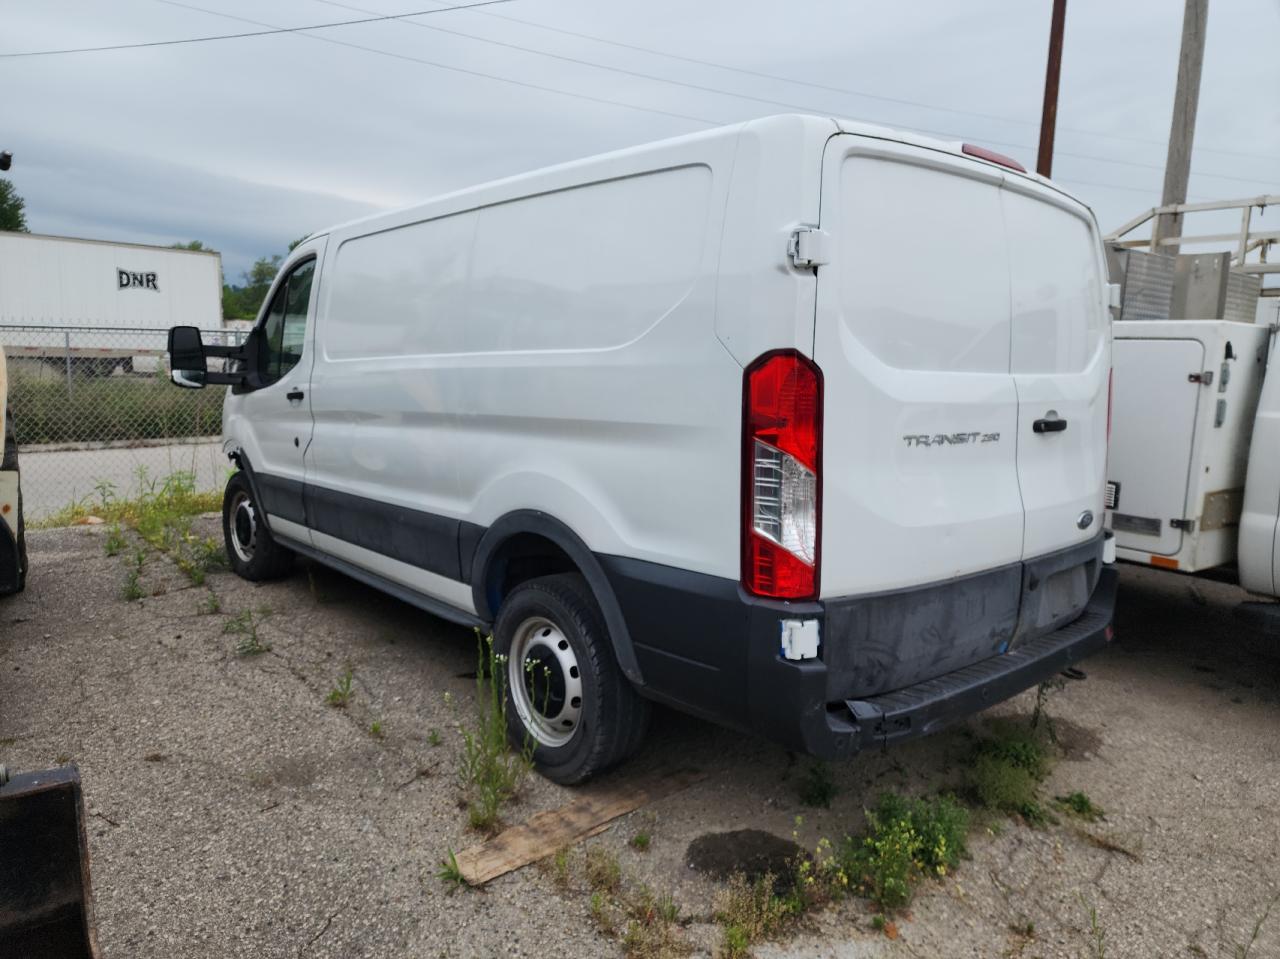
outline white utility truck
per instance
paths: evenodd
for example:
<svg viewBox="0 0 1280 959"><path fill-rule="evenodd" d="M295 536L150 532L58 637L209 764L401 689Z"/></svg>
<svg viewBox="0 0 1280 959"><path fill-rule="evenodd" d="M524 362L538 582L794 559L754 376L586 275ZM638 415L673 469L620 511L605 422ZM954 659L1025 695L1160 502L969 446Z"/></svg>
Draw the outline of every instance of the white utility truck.
<svg viewBox="0 0 1280 959"><path fill-rule="evenodd" d="M1113 327L1113 414L1107 490L1109 527L1114 531L1119 559L1190 573L1235 566L1244 588L1271 597L1280 593L1280 554L1275 550L1280 509L1280 375L1268 375L1280 316L1280 297L1264 296L1261 280L1280 266L1266 261L1267 248L1280 239L1280 231L1261 231L1253 211L1280 204L1280 195L1153 209L1108 236L1111 279L1120 285L1120 314ZM1242 213L1239 233L1145 239L1124 239L1135 229L1163 215L1222 212ZM1165 249L1231 244L1231 251L1166 254Z"/></svg>
<svg viewBox="0 0 1280 959"><path fill-rule="evenodd" d="M1104 249L1090 210L1055 185L990 151L832 119L795 115L757 120L493 182L311 236L290 253L243 348L207 347L190 326L170 332L171 370L181 386L226 385L224 448L238 466L224 496L224 533L231 567L250 580L284 573L294 553L321 561L434 614L488 631L506 659L512 740L533 739L537 766L553 780L575 783L625 757L642 741L650 701L663 702L828 758L931 731L1047 679L1110 640L1115 581L1102 525L1111 340ZM231 358L233 369L209 369L208 356Z"/></svg>
<svg viewBox="0 0 1280 959"><path fill-rule="evenodd" d="M220 254L212 252L0 231L0 343L11 358L32 357L89 374L109 374L116 369L150 371L163 354L164 332L174 325L194 325L210 331L221 328L222 271Z"/></svg>

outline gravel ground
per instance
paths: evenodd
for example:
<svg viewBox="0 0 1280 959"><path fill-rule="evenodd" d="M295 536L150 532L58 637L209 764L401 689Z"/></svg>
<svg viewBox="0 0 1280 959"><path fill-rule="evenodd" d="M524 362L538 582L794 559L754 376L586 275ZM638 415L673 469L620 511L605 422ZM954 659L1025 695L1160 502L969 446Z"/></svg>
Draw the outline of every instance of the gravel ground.
<svg viewBox="0 0 1280 959"><path fill-rule="evenodd" d="M576 873L566 888L545 870L530 867L477 890L450 890L434 876L445 851L470 845L456 779L457 724L470 716L475 661L473 636L324 569L303 565L286 581L256 586L221 572L196 588L163 557L150 552L140 579L146 598L129 604L119 597L131 551L107 558L101 527L31 533L28 591L0 603L0 758L19 770L75 761L84 777L99 929L104 957L617 956L620 943L594 931L586 887ZM1048 702L1063 746L1046 795L1082 790L1107 811L1106 821L1085 828L1063 822L1040 830L999 818L973 837L973 857L946 881L926 883L892 941L872 928L866 903L851 899L805 921L787 940L758 947L759 957L1097 957L1091 907L1110 957L1236 956L1280 887L1280 650L1232 618L1239 589L1128 566L1123 571L1118 646L1084 664L1089 679L1071 683ZM926 790L956 783L965 752L963 729L839 766L831 809L800 806L795 784L805 765L774 745L661 711L643 753L603 783L616 785L677 759L707 772L703 782L630 815L587 844L615 850L628 877L674 893L695 955L711 955L719 939L710 904L718 886L686 865L688 844L705 834L751 827L811 845L859 827L862 809L883 789ZM507 818L514 822L580 795L533 777ZM239 657L225 622L253 609L267 654ZM1252 947L1251 957L1280 956L1279 907ZM349 667L355 695L346 710L326 706L325 695ZM1026 716L1035 703L1028 693L995 711ZM626 846L638 830L653 837L646 853ZM1012 930L1029 920L1036 928L1031 940ZM222 611L198 613L213 594Z"/></svg>

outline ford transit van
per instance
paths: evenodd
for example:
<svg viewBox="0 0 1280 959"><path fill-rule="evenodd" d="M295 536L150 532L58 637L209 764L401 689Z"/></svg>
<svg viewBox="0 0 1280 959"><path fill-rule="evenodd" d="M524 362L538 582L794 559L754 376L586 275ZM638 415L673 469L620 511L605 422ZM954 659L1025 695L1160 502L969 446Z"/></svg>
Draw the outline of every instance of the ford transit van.
<svg viewBox="0 0 1280 959"><path fill-rule="evenodd" d="M1055 185L983 149L813 116L780 116L713 130L502 180L314 234L288 255L243 348L206 346L190 326L170 332L172 378L184 386L226 385L224 448L237 467L226 488L223 525L232 568L251 580L284 574L294 554L319 561L445 619L491 631L506 664L512 739L533 738L537 768L557 782L576 783L622 759L641 743L651 702L664 703L823 757L840 757L929 732L1045 680L1110 640L1115 580L1102 530L1111 340L1103 248L1091 211Z"/></svg>

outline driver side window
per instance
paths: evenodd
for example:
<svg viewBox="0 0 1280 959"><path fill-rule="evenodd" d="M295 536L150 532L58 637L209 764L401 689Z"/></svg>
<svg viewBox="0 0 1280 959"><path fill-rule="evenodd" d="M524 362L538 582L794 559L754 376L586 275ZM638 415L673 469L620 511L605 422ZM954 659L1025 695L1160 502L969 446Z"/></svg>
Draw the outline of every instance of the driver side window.
<svg viewBox="0 0 1280 959"><path fill-rule="evenodd" d="M276 291L263 323L263 346L261 372L264 383L274 383L293 369L301 358L305 336L308 307L315 263L314 258L297 266Z"/></svg>

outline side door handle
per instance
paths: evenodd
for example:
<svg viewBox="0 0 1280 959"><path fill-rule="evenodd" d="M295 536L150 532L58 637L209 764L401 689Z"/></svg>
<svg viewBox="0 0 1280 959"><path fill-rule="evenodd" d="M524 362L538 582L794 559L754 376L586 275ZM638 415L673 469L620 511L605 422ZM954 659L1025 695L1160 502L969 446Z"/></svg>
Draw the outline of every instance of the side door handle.
<svg viewBox="0 0 1280 959"><path fill-rule="evenodd" d="M301 401L304 397L304 392L299 389L294 389L286 393L286 397L290 402Z"/></svg>
<svg viewBox="0 0 1280 959"><path fill-rule="evenodd" d="M1033 423L1033 432L1040 434L1066 431L1068 420L1058 418L1054 415L1053 418L1044 418L1036 419Z"/></svg>

